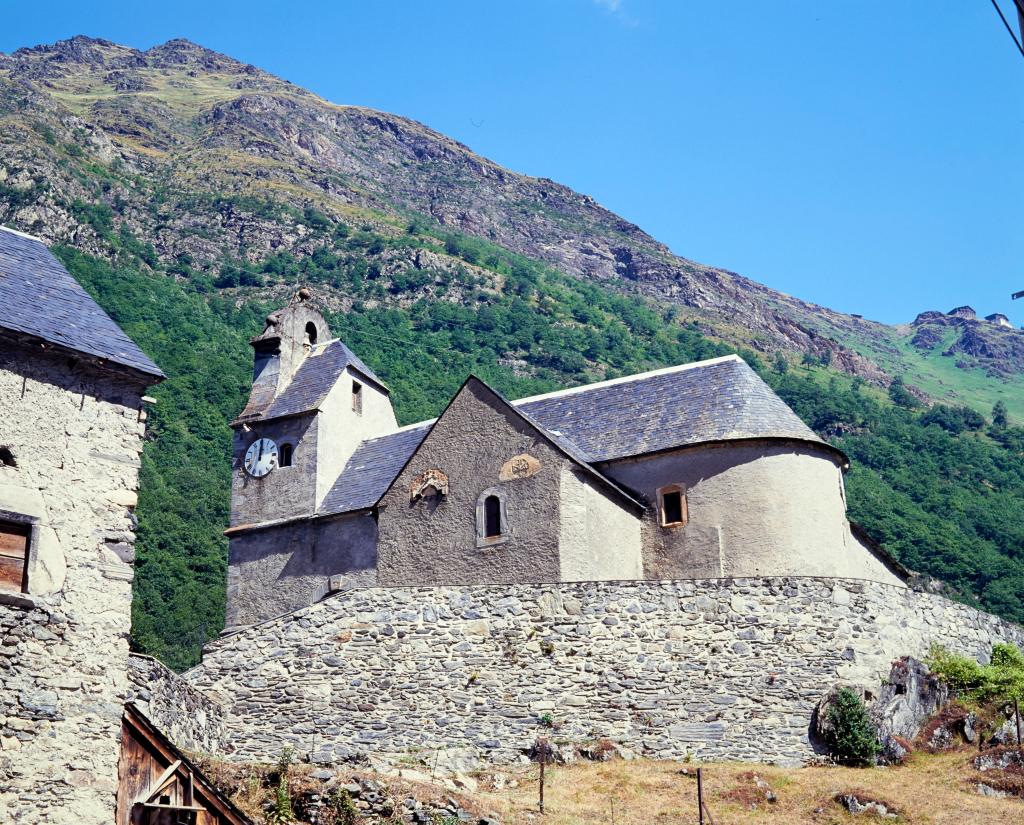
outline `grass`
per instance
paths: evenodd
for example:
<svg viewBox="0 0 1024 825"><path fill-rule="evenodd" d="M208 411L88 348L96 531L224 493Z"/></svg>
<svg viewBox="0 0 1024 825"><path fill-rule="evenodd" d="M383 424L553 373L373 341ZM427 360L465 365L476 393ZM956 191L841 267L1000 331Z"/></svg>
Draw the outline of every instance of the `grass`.
<svg viewBox="0 0 1024 825"><path fill-rule="evenodd" d="M940 354L957 338L958 331L951 329L945 332L942 342L929 352L924 352L910 344L914 329L908 327L898 327L886 330L889 340L885 343L836 330L829 331L839 340L852 349L872 359L890 374L903 376L905 382L948 404L966 404L988 416L996 401L1003 400L1013 418L1019 420L1024 419L1024 376L1016 375L1005 380L989 376L982 368L964 369L956 366L957 358Z"/></svg>
<svg viewBox="0 0 1024 825"><path fill-rule="evenodd" d="M897 768L858 769L833 767L783 768L732 763L703 764L705 801L717 825L759 825L772 822L781 825L827 825L858 822L934 823L938 825L996 825L1024 822L1024 800L984 798L974 790L978 777L970 765L971 751L934 755L916 754L907 765ZM578 764L547 769L545 825L578 825L582 823L606 823L610 825L682 825L697 822L695 766L673 762L638 760ZM518 787L476 794L477 800L500 815L505 825L536 823L537 798L536 765L517 773ZM836 794L852 792L896 806L899 818L882 820L870 815L851 816L833 800ZM778 800L768 803L755 783L754 775L768 783Z"/></svg>

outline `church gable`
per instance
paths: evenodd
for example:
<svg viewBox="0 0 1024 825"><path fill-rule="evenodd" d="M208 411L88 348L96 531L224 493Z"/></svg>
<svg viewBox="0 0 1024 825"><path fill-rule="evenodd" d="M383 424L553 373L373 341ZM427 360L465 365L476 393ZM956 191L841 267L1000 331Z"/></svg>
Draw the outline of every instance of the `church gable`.
<svg viewBox="0 0 1024 825"><path fill-rule="evenodd" d="M572 467L585 474L584 465L570 457L545 433L479 380L470 378L427 434L379 502L379 581L384 584L500 583L559 580L560 490L563 468Z"/></svg>

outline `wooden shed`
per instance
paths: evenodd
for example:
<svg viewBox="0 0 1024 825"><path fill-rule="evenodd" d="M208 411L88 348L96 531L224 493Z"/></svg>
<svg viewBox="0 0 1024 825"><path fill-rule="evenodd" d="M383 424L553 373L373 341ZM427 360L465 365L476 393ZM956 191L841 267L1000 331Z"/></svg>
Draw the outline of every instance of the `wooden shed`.
<svg viewBox="0 0 1024 825"><path fill-rule="evenodd" d="M128 703L123 714L116 825L253 825L252 821L215 788L189 760L153 724L137 707Z"/></svg>

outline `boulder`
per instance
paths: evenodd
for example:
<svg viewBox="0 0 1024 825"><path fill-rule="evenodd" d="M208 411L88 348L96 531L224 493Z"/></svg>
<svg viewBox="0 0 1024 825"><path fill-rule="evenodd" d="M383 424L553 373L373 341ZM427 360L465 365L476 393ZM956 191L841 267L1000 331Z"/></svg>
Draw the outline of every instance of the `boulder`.
<svg viewBox="0 0 1024 825"><path fill-rule="evenodd" d="M872 799L860 792L839 793L834 797L835 801L852 814L856 815L865 814L887 819L897 819L899 815L897 808L886 802Z"/></svg>
<svg viewBox="0 0 1024 825"><path fill-rule="evenodd" d="M931 673L925 664L911 657L904 657L893 662L889 677L871 706L869 711L883 749L881 761L891 763L900 763L911 749L909 743L916 738L927 721L937 713L947 704L949 697L948 688L937 675Z"/></svg>
<svg viewBox="0 0 1024 825"><path fill-rule="evenodd" d="M988 741L989 746L1017 746L1017 728L1015 719L1011 718L1005 721L995 732ZM1024 723L1022 723L1022 729L1024 729Z"/></svg>

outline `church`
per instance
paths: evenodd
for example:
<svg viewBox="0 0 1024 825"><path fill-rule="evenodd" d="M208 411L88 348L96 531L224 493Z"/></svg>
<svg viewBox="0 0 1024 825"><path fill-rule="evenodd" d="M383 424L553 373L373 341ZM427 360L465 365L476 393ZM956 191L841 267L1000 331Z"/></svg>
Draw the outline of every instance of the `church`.
<svg viewBox="0 0 1024 825"><path fill-rule="evenodd" d="M268 316L265 330L251 341L255 354L252 393L235 422L226 633L303 608L337 592L362 587L615 581L785 576L843 577L905 586L908 572L847 521L843 475L849 464L846 456L818 436L735 354L510 401L471 375L437 419L398 427L387 385L344 343L334 338L304 289L285 307Z"/></svg>

